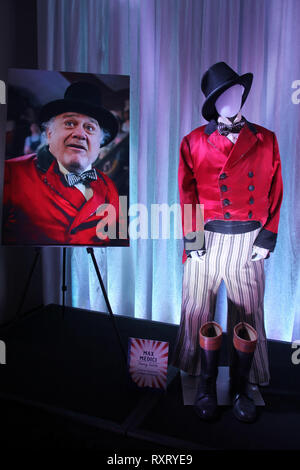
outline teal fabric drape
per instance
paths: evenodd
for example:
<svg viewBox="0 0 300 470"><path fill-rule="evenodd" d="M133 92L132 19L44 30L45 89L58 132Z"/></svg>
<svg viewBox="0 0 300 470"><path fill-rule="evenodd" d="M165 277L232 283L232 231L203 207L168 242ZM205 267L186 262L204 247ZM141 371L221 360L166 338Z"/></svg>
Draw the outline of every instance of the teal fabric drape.
<svg viewBox="0 0 300 470"><path fill-rule="evenodd" d="M300 168L298 155L300 150L299 131L300 106L292 102L292 82L300 78L300 67L295 55L300 45L299 23L300 17L300 4L298 0L136 0L46 0L38 3L39 63L40 68L83 72L129 74L131 82L130 157L130 204L145 204L150 211L151 204L178 203L177 174L179 144L183 136L205 122L200 114L204 98L200 88L201 77L206 69L215 62L224 60L240 73L253 72L255 81L242 113L249 119L274 131L278 138L282 160L285 192L276 251L266 263L265 321L268 338L287 340L300 338L300 285L299 266L300 260L299 241L300 227L298 187ZM115 313L179 324L180 314L182 267L181 261L182 241L172 238L168 240L133 240L130 248L111 248L95 250L107 283L108 294ZM84 248L69 249L69 304L101 311L105 308L92 267ZM219 298L216 319L226 326L226 306L225 291L222 287ZM57 282L47 286L47 299L51 300L58 288ZM44 263L50 255L50 249L44 249ZM57 269L58 263L50 269Z"/></svg>

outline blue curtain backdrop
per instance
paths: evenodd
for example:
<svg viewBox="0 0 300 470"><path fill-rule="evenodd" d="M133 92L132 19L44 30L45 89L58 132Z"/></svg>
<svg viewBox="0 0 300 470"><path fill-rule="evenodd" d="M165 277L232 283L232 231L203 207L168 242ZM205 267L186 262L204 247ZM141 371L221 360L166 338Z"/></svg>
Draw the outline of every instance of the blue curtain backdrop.
<svg viewBox="0 0 300 470"><path fill-rule="evenodd" d="M178 203L177 181L178 149L183 136L205 122L200 114L204 98L200 88L201 77L207 68L217 61L225 61L240 73L254 72L254 83L242 113L249 119L274 131L278 138L283 166L284 194L277 248L266 263L265 322L268 337L287 341L300 338L300 248L299 244L300 222L300 168L299 157L300 149L299 128L300 104L293 104L292 97L294 80L300 80L298 53L300 49L300 0L46 0L38 3L39 67L45 69L117 74L129 74L131 78L130 161L130 204L143 203L149 208L152 203ZM130 248L95 249L106 284L114 313L179 324L180 316L182 268L181 260L182 240L133 240ZM69 249L69 304L96 310L105 310L104 303L90 262L83 248ZM59 293L58 270L60 255L57 250L44 249L45 276L48 281L45 290L45 300L57 301ZM226 307L224 287L219 296L216 318L225 329Z"/></svg>

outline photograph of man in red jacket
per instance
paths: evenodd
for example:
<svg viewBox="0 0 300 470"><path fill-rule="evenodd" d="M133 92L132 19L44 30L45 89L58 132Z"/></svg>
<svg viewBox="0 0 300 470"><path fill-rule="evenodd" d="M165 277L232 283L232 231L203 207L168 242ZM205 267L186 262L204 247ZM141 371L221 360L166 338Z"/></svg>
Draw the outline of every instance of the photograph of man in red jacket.
<svg viewBox="0 0 300 470"><path fill-rule="evenodd" d="M97 225L103 217L116 227L119 221L119 196L115 185L110 178L93 166L98 159L100 148L112 141L118 132L118 122L112 113L101 106L101 94L97 86L92 83L80 81L71 84L66 90L63 98L45 104L40 111L39 121L46 134L47 144L39 149L37 153L7 160L5 164L3 227L3 244L10 245L93 245L113 244L117 240L111 240L102 232L97 231ZM98 213L100 207L109 204L109 212Z"/></svg>

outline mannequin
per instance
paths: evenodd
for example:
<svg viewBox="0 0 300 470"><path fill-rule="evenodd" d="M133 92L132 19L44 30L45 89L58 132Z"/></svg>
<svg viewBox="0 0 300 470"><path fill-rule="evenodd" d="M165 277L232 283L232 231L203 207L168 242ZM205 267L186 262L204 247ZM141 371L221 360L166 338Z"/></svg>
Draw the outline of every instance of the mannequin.
<svg viewBox="0 0 300 470"><path fill-rule="evenodd" d="M241 110L242 100L242 96L245 90L244 86L237 84L232 86L226 90L216 99L215 106L217 112L222 121L229 124L234 123L238 115ZM256 260L266 258L269 253L269 250L259 247L254 246L252 256L252 260ZM229 136L228 138L235 143L238 134L236 132L234 136ZM197 250L197 255L198 257L204 254L203 251ZM195 253L193 251L190 255L195 258Z"/></svg>
<svg viewBox="0 0 300 470"><path fill-rule="evenodd" d="M222 329L214 320L217 292L222 279L226 286L228 303L227 322L227 332L229 347L230 383L234 416L241 421L252 422L256 417L255 405L249 392L248 382L266 386L270 379L263 307L264 285L264 261L275 248L282 197L282 184L280 158L275 134L259 125L248 122L242 115L241 110L249 94L253 77L251 73L239 75L222 61L209 68L202 78L201 87L206 99L201 112L209 123L194 130L183 139L180 150L179 177L179 191L183 215L185 205L204 204L204 234L202 246L191 249L193 236L199 241L196 215L192 221L192 228L183 226L185 247L183 255L184 270L181 320L172 363L192 375L200 375L194 408L200 418L208 420L215 419L218 415L216 388L219 355L222 339Z"/></svg>
<svg viewBox="0 0 300 470"><path fill-rule="evenodd" d="M230 119L234 119L240 110L242 101L242 96L245 90L242 85L237 84L232 86L226 90L216 99L215 106L217 112L219 116L225 117Z"/></svg>

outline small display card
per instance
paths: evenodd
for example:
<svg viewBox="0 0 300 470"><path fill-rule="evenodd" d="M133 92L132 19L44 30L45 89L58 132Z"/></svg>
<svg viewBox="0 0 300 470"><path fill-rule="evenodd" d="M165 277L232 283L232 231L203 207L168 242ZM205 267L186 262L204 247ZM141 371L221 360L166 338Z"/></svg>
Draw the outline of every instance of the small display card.
<svg viewBox="0 0 300 470"><path fill-rule="evenodd" d="M130 375L133 381L139 387L146 387L162 389L167 389L167 375L168 361L169 343L161 341L137 338L129 338L128 355L128 366Z"/></svg>

